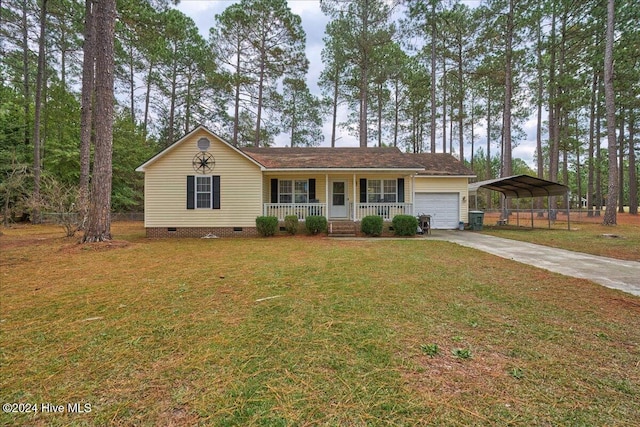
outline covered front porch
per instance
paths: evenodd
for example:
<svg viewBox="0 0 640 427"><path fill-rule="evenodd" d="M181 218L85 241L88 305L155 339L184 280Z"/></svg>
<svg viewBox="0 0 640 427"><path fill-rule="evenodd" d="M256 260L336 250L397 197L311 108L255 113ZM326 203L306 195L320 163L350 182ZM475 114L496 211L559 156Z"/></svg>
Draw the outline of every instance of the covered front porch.
<svg viewBox="0 0 640 427"><path fill-rule="evenodd" d="M325 216L328 220L344 220L359 221L366 216L375 215L380 216L386 221L391 221L394 216L402 214L413 215L413 204L408 196L412 193L410 175L400 175L396 173L373 173L362 172L349 174L299 174L265 174L264 182L263 215L276 217L281 220L290 215L296 215L301 222L311 215Z"/></svg>

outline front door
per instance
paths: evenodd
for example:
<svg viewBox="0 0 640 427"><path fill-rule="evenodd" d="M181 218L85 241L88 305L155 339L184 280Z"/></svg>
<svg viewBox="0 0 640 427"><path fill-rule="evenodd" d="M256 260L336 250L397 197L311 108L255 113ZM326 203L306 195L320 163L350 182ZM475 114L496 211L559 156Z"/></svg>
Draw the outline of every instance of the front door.
<svg viewBox="0 0 640 427"><path fill-rule="evenodd" d="M348 218L347 205L347 185L346 181L342 180L331 181L330 210L330 218Z"/></svg>

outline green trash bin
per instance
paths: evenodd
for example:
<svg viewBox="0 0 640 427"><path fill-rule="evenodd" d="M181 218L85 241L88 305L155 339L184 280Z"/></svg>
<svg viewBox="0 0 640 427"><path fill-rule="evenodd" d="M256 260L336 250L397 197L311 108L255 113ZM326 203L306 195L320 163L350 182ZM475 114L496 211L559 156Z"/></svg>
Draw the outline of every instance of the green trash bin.
<svg viewBox="0 0 640 427"><path fill-rule="evenodd" d="M476 231L482 231L483 227L483 222L484 212L482 211L469 211L469 222L471 230Z"/></svg>

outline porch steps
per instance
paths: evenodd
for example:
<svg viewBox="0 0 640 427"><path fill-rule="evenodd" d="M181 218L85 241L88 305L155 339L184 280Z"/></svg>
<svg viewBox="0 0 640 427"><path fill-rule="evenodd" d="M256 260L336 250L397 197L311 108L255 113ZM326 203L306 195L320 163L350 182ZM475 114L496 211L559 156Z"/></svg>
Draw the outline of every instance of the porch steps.
<svg viewBox="0 0 640 427"><path fill-rule="evenodd" d="M355 237L357 233L356 229L357 223L350 221L331 221L329 224L329 237Z"/></svg>

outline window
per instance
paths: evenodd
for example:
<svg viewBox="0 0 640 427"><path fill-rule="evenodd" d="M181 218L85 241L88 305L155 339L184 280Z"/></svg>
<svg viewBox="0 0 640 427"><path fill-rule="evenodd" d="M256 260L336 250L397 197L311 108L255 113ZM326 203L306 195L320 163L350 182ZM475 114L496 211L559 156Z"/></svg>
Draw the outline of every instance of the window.
<svg viewBox="0 0 640 427"><path fill-rule="evenodd" d="M295 203L308 203L308 187L309 189L308 181L304 180L295 180Z"/></svg>
<svg viewBox="0 0 640 427"><path fill-rule="evenodd" d="M309 184L307 180L279 180L278 187L278 199L279 203L308 203L309 197Z"/></svg>
<svg viewBox="0 0 640 427"><path fill-rule="evenodd" d="M371 203L396 202L397 200L397 182L394 178L390 180L367 180L367 202Z"/></svg>
<svg viewBox="0 0 640 427"><path fill-rule="evenodd" d="M292 181L288 180L279 180L279 203L293 203L293 190Z"/></svg>
<svg viewBox="0 0 640 427"><path fill-rule="evenodd" d="M212 183L211 180L211 176L196 176L196 208L211 208L212 191L211 187Z"/></svg>

